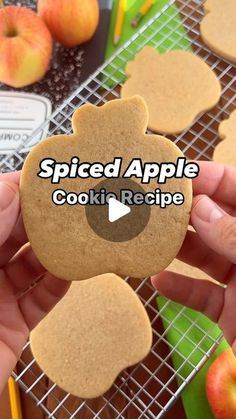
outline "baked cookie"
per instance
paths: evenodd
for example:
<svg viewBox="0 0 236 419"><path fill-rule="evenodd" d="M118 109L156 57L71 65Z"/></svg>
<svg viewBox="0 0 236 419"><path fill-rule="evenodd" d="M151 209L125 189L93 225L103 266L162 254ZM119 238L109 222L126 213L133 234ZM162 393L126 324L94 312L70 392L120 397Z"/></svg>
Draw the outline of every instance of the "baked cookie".
<svg viewBox="0 0 236 419"><path fill-rule="evenodd" d="M219 124L219 130L218 128L219 135L222 140L231 141L236 141L236 109L230 114L229 118L223 121Z"/></svg>
<svg viewBox="0 0 236 419"><path fill-rule="evenodd" d="M235 0L207 0L204 4L205 17L203 19L200 25L200 31L202 39L207 46L220 55L232 61L236 62L236 7Z"/></svg>
<svg viewBox="0 0 236 419"><path fill-rule="evenodd" d="M158 184L156 179L152 179L148 184L141 184L141 178L132 182L147 193L157 190L171 193L182 192L185 202L181 205L169 205L164 209L157 205L149 205L148 220L143 230L136 236L123 241L115 241L107 240L95 233L88 221L85 205L55 205L52 201L52 195L57 188L66 192L77 191L94 190L101 180L108 181L105 177L98 179L89 178L85 179L62 177L59 185L38 176L40 164L46 157L53 161L70 163L73 156L79 156L81 162L101 162L105 165L116 157L122 157L122 167L127 167L134 158L139 158L144 162L175 162L184 155L175 144L164 137L145 134L148 118L148 112L145 103L141 97L137 96L131 99L111 101L101 107L88 104L77 110L72 119L73 135L58 135L45 140L38 144L27 157L23 167L20 186L22 215L29 240L35 253L42 264L49 272L62 279L73 280L87 279L103 273L113 272L121 276L128 276L139 278L150 276L165 269L178 253L186 234L192 202L192 181L187 178L169 178L165 184ZM139 226L142 217L135 217L135 225ZM125 228L129 231L129 220ZM101 222L98 216L97 225ZM132 221L132 210L130 216Z"/></svg>
<svg viewBox="0 0 236 419"><path fill-rule="evenodd" d="M228 141L220 141L222 142L218 143L213 153L213 160L216 162L233 166L236 166L236 142Z"/></svg>
<svg viewBox="0 0 236 419"><path fill-rule="evenodd" d="M128 63L126 70L128 78L122 87L121 92L121 97L126 98L138 94L144 98L147 104L149 111L149 117L148 128L156 132L161 132L169 134L177 134L192 124L196 116L202 112L210 109L216 105L219 100L221 93L221 86L215 74L205 62L200 58L192 53L181 50L175 50L161 54L155 49L149 46L145 46L136 56L134 61Z"/></svg>
<svg viewBox="0 0 236 419"><path fill-rule="evenodd" d="M236 166L236 109L231 114L229 118L221 122L219 126L219 135L222 140L221 142L217 144L213 153L213 160L220 163Z"/></svg>
<svg viewBox="0 0 236 419"><path fill-rule="evenodd" d="M217 281L215 280L200 269L196 267L190 265L178 259L174 259L171 263L167 268L166 270L169 271L193 278L199 279L202 280L206 280L217 283ZM194 232L195 232L194 228L190 225L189 224L188 230Z"/></svg>
<svg viewBox="0 0 236 419"><path fill-rule="evenodd" d="M190 278L194 278L202 280L208 280L212 282L216 282L208 275L204 272L199 269L181 261L177 259L176 259L168 266L167 270L176 273L186 276L189 276Z"/></svg>
<svg viewBox="0 0 236 419"><path fill-rule="evenodd" d="M30 338L32 351L35 358L40 367L50 379L67 392L81 398L95 398L106 392L111 386L120 372L127 367L138 363L149 353L152 342L152 330L148 316L140 300L133 290L123 279L112 274L107 274L83 281L73 283L66 295L32 332Z"/></svg>

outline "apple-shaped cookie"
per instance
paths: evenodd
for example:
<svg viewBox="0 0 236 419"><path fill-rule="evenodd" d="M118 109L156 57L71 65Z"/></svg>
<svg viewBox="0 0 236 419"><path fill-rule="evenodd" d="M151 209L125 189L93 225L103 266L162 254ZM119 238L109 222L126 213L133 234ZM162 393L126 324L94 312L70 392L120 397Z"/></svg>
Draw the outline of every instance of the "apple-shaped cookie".
<svg viewBox="0 0 236 419"><path fill-rule="evenodd" d="M34 148L28 156L23 167L20 186L22 213L27 234L35 254L48 271L60 278L71 280L87 279L102 273L113 272L122 276L130 276L140 278L152 275L166 268L178 253L186 234L192 202L192 187L190 178L169 178L165 184L158 184L156 179L151 179L150 183L141 185L141 178L132 182L147 193L155 192L156 189L173 194L180 191L184 196L184 203L180 205L169 205L165 208L155 205L149 205L148 221L142 231L134 237L121 241L105 239L93 231L86 215L86 206L78 205L56 205L52 200L52 195L56 189L77 193L92 190L102 181L108 181L105 177L99 179L75 177L61 179L60 184L53 184L50 179L44 179L38 176L41 161L48 158L57 162L65 162L69 164L74 156L78 156L81 162L100 162L104 165L112 161L117 157L122 157L122 169L127 168L133 159L140 159L143 165L147 162L175 162L184 156L176 145L164 137L145 134L148 120L148 112L145 103L141 97L137 96L130 99L111 101L101 107L87 104L77 110L72 118L73 135L60 135L44 140ZM141 223L142 213L147 206L140 206L141 216L133 219L134 210L127 216L128 224L126 228L128 232L131 224L137 226ZM114 223L110 228L115 231L118 224ZM118 179L112 179L115 185ZM100 205L94 207L97 212ZM97 225L103 221L98 219Z"/></svg>
<svg viewBox="0 0 236 419"><path fill-rule="evenodd" d="M220 123L219 128L219 135L222 140L229 141L236 141L236 110L234 110L230 115L228 119L226 119Z"/></svg>
<svg viewBox="0 0 236 419"><path fill-rule="evenodd" d="M221 93L221 86L215 74L207 64L200 58L192 53L182 50L175 50L160 54L157 50L150 46L146 46L136 55L135 59L127 64L126 71L128 78L122 87L120 95L124 98L130 97L137 94L142 96L146 101L149 111L149 119L148 126L152 131L170 134L176 134L182 131L191 125L196 117L202 112L210 109L218 103Z"/></svg>
<svg viewBox="0 0 236 419"><path fill-rule="evenodd" d="M229 117L229 118L221 122L219 126L219 135L222 140L221 142L217 144L215 149L213 153L213 160L220 163L236 166L236 110L234 110Z"/></svg>
<svg viewBox="0 0 236 419"><path fill-rule="evenodd" d="M205 15L200 25L200 30L201 36L205 44L211 48L215 52L229 60L236 62L236 5L235 0L207 0L204 4Z"/></svg>
<svg viewBox="0 0 236 419"><path fill-rule="evenodd" d="M33 331L30 336L32 352L42 370L56 383L66 391L82 398L94 398L100 396L109 389L120 372L127 367L138 363L149 353L152 342L152 330L148 316L139 298L128 284L118 276L111 274L107 274L83 281L73 283L67 294L56 306L52 311Z"/></svg>

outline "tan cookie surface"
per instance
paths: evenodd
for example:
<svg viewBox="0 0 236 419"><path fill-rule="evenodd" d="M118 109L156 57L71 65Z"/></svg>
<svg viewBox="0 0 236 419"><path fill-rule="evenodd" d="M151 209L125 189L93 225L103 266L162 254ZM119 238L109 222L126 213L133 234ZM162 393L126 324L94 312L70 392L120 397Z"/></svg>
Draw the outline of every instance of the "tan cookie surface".
<svg viewBox="0 0 236 419"><path fill-rule="evenodd" d="M100 238L92 229L87 221L84 207L80 205L72 206L68 205L56 206L51 199L52 193L59 186L51 184L49 179L42 179L37 176L40 161L48 156L58 162L69 162L73 156L79 156L82 162L111 162L115 156L122 156L125 168L133 158L140 158L145 162L175 162L182 154L178 147L170 141L161 136L145 135L148 118L147 108L141 97L135 97L127 100L114 100L101 107L86 105L77 110L73 117L74 134L54 136L39 143L27 157L23 168L20 187L22 211L26 231L33 249L40 261L48 271L60 278L70 280L87 279L102 273L113 272L121 276L129 276L140 278L152 275L163 270L174 259L182 244L187 229L192 200L192 187L191 180L186 178L180 179L172 178L160 186L153 178L149 184L142 186L145 191L153 191L157 188L174 193L181 192L185 195L185 203L179 206L173 205L163 209L155 205L151 205L149 222L139 235L130 240L121 242L113 242ZM102 179L70 179L66 178L61 180L59 187L66 191L83 191L94 187ZM136 179L137 185L142 182Z"/></svg>
<svg viewBox="0 0 236 419"><path fill-rule="evenodd" d="M231 141L236 141L236 110L234 110L230 115L228 119L226 119L220 123L219 128L219 135L222 140Z"/></svg>
<svg viewBox="0 0 236 419"><path fill-rule="evenodd" d="M211 277L199 269L181 261L177 259L176 259L168 266L167 270L176 273L186 276L190 276L188 277L193 278L204 280L207 280L214 281Z"/></svg>
<svg viewBox="0 0 236 419"><path fill-rule="evenodd" d="M207 45L214 51L220 55L232 61L236 61L236 7L235 0L207 0L204 4L205 16L200 24L200 28L201 36L206 45Z"/></svg>
<svg viewBox="0 0 236 419"><path fill-rule="evenodd" d="M220 163L236 166L236 109L231 114L229 118L221 122L219 126L219 135L222 140L221 142L217 144L213 153L213 160Z"/></svg>
<svg viewBox="0 0 236 419"><path fill-rule="evenodd" d="M73 283L67 294L52 311L33 331L30 338L32 351L36 361L49 378L66 391L82 398L94 398L100 396L109 389L120 372L127 367L135 364L142 360L149 352L152 344L152 331L148 316L140 300L133 290L123 279L112 274L108 274L82 281Z"/></svg>
<svg viewBox="0 0 236 419"><path fill-rule="evenodd" d="M218 282L200 269L194 266L192 266L178 259L174 259L169 266L168 266L166 270L169 271L186 276L190 277L188 278L193 278L201 280L206 280L217 283ZM194 232L195 232L194 228L190 225L189 224L188 230Z"/></svg>
<svg viewBox="0 0 236 419"><path fill-rule="evenodd" d="M224 141L220 142L216 147L213 153L213 160L219 163L226 164L233 166L236 166L236 142L228 141Z"/></svg>
<svg viewBox="0 0 236 419"><path fill-rule="evenodd" d="M178 259L174 259L169 266L168 266L166 270L169 271L186 276L190 278L194 278L202 280L207 280L213 282L218 282L215 280L207 274L200 269L194 266L192 266ZM194 228L190 225L188 227L189 232L190 231L195 232Z"/></svg>
<svg viewBox="0 0 236 419"><path fill-rule="evenodd" d="M218 103L221 92L220 84L215 74L205 62L195 55L189 52L181 50L175 50L161 54L156 50L150 46L146 46L136 55L135 60L129 63L126 68L126 72L128 77L121 90L121 97L126 98L136 94L141 95L146 101L149 111L149 120L148 127L156 132L163 132L169 134L175 134L180 132L191 125L196 116L202 112L210 109Z"/></svg>

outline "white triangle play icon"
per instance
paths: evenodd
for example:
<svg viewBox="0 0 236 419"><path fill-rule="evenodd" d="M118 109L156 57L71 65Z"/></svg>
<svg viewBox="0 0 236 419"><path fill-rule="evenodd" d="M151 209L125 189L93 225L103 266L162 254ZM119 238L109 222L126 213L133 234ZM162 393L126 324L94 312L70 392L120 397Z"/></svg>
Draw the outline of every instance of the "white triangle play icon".
<svg viewBox="0 0 236 419"><path fill-rule="evenodd" d="M113 223L131 212L131 209L127 206L123 204L119 201L113 198L110 198L109 201L109 222Z"/></svg>

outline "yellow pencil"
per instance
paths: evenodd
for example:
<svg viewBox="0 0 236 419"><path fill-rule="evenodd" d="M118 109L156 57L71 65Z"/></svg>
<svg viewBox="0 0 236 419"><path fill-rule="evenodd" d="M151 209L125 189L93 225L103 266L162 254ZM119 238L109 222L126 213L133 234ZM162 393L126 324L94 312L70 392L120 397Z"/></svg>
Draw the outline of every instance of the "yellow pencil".
<svg viewBox="0 0 236 419"><path fill-rule="evenodd" d="M22 415L20 398L19 389L17 384L13 378L11 376L8 381L8 387L9 395L11 410L12 419L22 419Z"/></svg>
<svg viewBox="0 0 236 419"><path fill-rule="evenodd" d="M132 22L131 21L131 25L134 27L137 27L142 19L149 11L151 9L155 2L155 0L146 0L141 7L139 11Z"/></svg>
<svg viewBox="0 0 236 419"><path fill-rule="evenodd" d="M126 8L127 0L119 0L118 9L117 15L115 28L113 41L114 45L117 45L119 43L121 36L123 27L125 12Z"/></svg>

